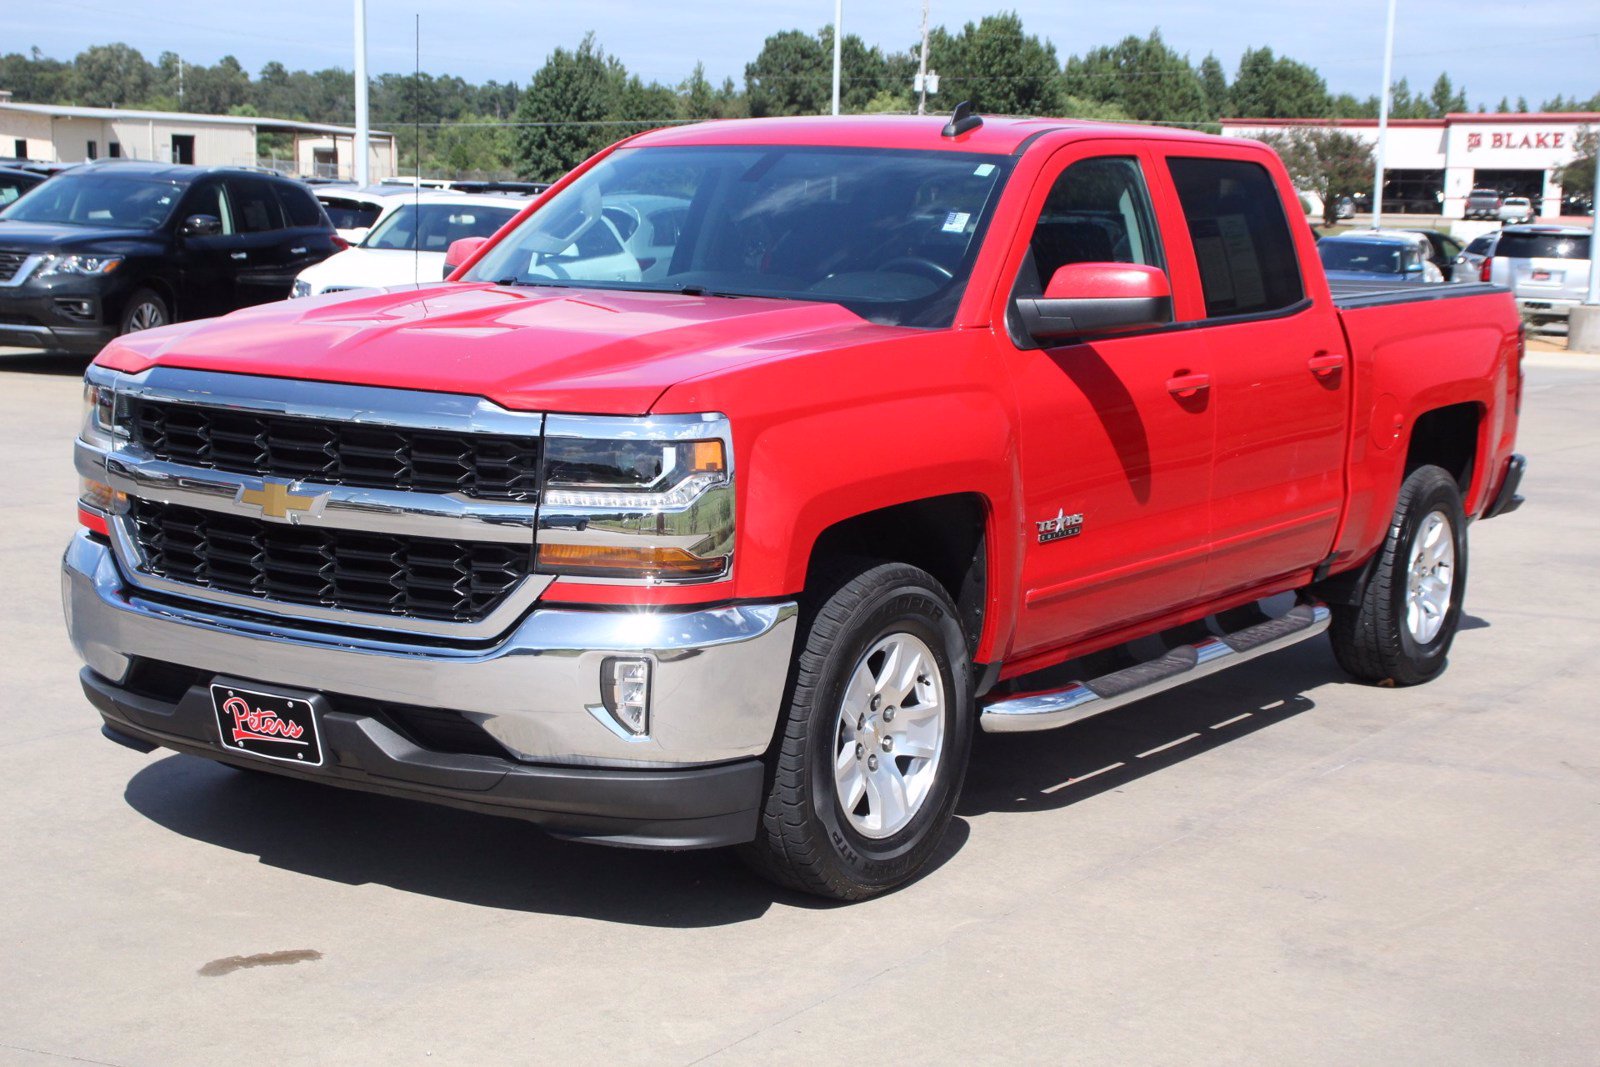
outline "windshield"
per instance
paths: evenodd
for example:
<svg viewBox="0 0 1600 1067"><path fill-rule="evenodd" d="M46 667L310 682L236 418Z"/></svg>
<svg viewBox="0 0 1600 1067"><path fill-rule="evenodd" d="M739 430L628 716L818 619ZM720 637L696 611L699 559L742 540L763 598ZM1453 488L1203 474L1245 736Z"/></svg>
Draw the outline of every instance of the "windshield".
<svg viewBox="0 0 1600 1067"><path fill-rule="evenodd" d="M1398 245L1373 242L1336 241L1323 241L1318 247L1324 268L1330 270L1388 274L1397 274L1401 272L1402 249Z"/></svg>
<svg viewBox="0 0 1600 1067"><path fill-rule="evenodd" d="M463 204L407 204L398 208L369 233L360 247L445 253L453 242L464 238L491 236L520 209L517 205L491 206Z"/></svg>
<svg viewBox="0 0 1600 1067"><path fill-rule="evenodd" d="M42 184L0 212L0 218L18 221L154 229L166 223L184 188L175 182L102 174L62 174Z"/></svg>
<svg viewBox="0 0 1600 1067"><path fill-rule="evenodd" d="M952 152L771 146L624 148L603 160L533 214L475 265L467 278L508 284L578 286L770 297L838 303L875 323L934 327L951 324L992 208L1011 168L1010 158Z"/></svg>

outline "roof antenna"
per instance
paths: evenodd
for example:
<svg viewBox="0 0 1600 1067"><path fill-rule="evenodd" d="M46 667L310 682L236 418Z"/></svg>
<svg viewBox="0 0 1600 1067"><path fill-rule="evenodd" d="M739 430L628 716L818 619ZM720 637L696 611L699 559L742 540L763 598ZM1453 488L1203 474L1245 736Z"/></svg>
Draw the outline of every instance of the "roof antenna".
<svg viewBox="0 0 1600 1067"><path fill-rule="evenodd" d="M973 113L971 101L962 101L956 105L949 120L942 130L942 136L953 138L983 126L983 118Z"/></svg>

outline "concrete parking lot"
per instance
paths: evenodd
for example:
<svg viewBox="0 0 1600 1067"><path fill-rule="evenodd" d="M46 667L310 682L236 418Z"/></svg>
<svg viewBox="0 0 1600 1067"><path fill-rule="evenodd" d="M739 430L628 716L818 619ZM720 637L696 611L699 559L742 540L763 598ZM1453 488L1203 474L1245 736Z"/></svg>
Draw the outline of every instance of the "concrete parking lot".
<svg viewBox="0 0 1600 1067"><path fill-rule="evenodd" d="M1371 689L1347 681L1320 640L1053 734L981 737L968 789L936 870L899 893L861 905L831 906L770 889L724 854L652 854L561 844L520 823L271 779L160 751L144 757L105 741L81 692L60 616L56 558L74 523L71 453L83 361L0 352L0 756L0 1062L30 1064L929 1062L1472 1064L1600 1062L1600 625L1592 606L1600 565L1600 359L1547 351L1532 356L1521 443L1530 460L1524 510L1473 528L1468 618L1443 678L1418 689Z"/></svg>

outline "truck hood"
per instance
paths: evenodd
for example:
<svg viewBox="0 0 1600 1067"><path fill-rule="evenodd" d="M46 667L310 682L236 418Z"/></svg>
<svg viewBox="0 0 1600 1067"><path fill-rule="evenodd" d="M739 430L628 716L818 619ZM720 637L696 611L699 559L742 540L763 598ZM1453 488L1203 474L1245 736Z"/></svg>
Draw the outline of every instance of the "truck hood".
<svg viewBox="0 0 1600 1067"><path fill-rule="evenodd" d="M416 290L339 294L270 304L226 316L127 335L102 352L97 363L132 374L157 366L477 395L513 409L602 414L646 414L663 391L681 381L751 361L784 357L912 332L903 328L872 325L839 305L782 300L544 287L517 287L454 283Z"/></svg>

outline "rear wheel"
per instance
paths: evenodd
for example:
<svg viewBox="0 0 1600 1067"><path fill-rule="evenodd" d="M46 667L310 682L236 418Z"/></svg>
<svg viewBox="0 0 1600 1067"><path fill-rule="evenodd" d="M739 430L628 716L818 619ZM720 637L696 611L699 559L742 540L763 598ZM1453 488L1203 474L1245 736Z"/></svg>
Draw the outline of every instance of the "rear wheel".
<svg viewBox="0 0 1600 1067"><path fill-rule="evenodd" d="M1330 633L1337 660L1351 674L1366 681L1409 686L1430 680L1444 669L1449 648L1459 624L1466 579L1467 550L1466 527L1460 493L1454 479L1440 467L1424 466L1411 473L1403 483L1389 532L1355 605L1334 605Z"/></svg>
<svg viewBox="0 0 1600 1067"><path fill-rule="evenodd" d="M914 877L929 861L947 829L964 778L973 725L973 686L964 635L948 593L926 572L902 563L865 563L836 574L815 593L807 630L801 639L785 716L772 758L769 785L757 839L743 850L746 860L761 874L791 888L840 900L859 900L884 892Z"/></svg>
<svg viewBox="0 0 1600 1067"><path fill-rule="evenodd" d="M141 289L134 292L125 305L121 321L120 333L127 334L166 325L172 321L170 311L165 301L156 293L149 289Z"/></svg>

